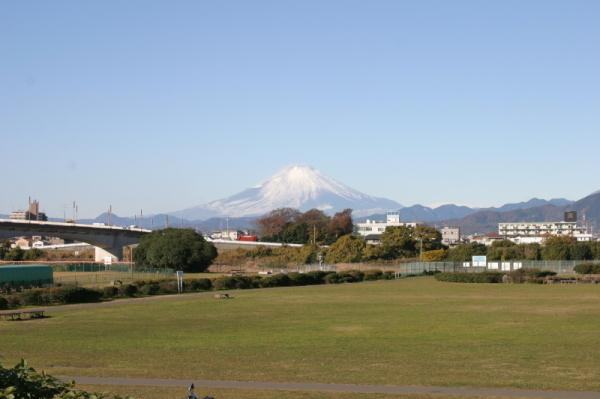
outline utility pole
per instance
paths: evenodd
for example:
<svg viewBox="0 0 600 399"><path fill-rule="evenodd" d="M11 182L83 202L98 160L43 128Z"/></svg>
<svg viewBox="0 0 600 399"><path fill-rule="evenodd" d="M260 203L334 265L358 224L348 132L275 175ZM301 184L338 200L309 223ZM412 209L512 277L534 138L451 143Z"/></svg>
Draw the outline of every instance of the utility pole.
<svg viewBox="0 0 600 399"><path fill-rule="evenodd" d="M108 225L111 226L111 219L112 209L112 205L109 205L108 214Z"/></svg>

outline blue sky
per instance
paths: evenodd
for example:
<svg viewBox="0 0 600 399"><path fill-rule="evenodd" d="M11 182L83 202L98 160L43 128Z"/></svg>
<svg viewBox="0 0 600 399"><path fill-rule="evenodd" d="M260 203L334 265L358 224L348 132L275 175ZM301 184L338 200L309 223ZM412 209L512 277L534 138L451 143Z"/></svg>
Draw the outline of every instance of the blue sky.
<svg viewBox="0 0 600 399"><path fill-rule="evenodd" d="M0 195L0 213L24 206L29 195L39 199L47 212L60 217L66 204L76 199L82 216L94 216L112 204L116 214L127 215L175 210L223 197L255 184L289 164L308 164L363 192L393 199L405 205L451 203L487 206L536 197L579 198L599 189L600 156L600 1L331 1L97 1L21 1L0 3L0 132L4 183Z"/></svg>

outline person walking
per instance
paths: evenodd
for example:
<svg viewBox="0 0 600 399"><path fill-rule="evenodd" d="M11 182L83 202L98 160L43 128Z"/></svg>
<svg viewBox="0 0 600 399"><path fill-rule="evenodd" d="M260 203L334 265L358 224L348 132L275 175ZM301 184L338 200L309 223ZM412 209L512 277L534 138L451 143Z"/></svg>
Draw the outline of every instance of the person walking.
<svg viewBox="0 0 600 399"><path fill-rule="evenodd" d="M199 399L195 392L194 391L194 387L195 389L193 382L188 389L187 399Z"/></svg>

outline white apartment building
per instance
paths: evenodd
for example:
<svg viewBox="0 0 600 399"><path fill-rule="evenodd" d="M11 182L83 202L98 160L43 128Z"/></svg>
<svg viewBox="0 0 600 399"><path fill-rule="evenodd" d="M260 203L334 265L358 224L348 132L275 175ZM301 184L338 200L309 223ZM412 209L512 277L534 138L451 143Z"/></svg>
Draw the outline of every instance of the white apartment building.
<svg viewBox="0 0 600 399"><path fill-rule="evenodd" d="M459 244L461 239L460 234L460 228L456 227L451 227L445 226L440 230L442 237L442 244L449 246Z"/></svg>
<svg viewBox="0 0 600 399"><path fill-rule="evenodd" d="M576 221L562 221L560 222L526 222L504 223L499 223L498 228L498 232L501 237L508 239L517 243L541 243L546 236L562 236L573 237L580 241L592 241L592 234L588 233L587 228L583 226L578 226Z"/></svg>
<svg viewBox="0 0 600 399"><path fill-rule="evenodd" d="M387 216L385 221L366 220L365 222L355 223L355 233L363 237L374 236L378 236L385 232L386 228L392 226L402 226L415 228L417 225L417 223L411 222L401 222L399 212L388 212Z"/></svg>

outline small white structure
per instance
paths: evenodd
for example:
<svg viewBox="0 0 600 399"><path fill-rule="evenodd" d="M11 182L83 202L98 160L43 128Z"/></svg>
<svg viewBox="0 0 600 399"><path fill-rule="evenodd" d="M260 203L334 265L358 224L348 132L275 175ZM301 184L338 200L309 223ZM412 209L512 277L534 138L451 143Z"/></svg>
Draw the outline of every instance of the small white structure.
<svg viewBox="0 0 600 399"><path fill-rule="evenodd" d="M456 245L460 243L460 228L456 227L450 227L446 226L441 229L442 240L442 244L446 245L447 246Z"/></svg>
<svg viewBox="0 0 600 399"><path fill-rule="evenodd" d="M417 225L417 223L411 222L401 222L399 212L388 212L387 216L385 221L366 220L365 222L355 223L355 233L363 237L383 234L387 227L392 227L402 226L415 228Z"/></svg>

